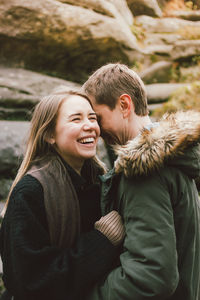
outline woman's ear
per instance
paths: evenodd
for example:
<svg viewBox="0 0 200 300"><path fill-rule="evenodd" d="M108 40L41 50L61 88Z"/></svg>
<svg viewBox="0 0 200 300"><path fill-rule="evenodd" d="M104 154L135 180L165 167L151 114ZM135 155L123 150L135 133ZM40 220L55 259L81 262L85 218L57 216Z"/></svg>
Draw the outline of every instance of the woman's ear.
<svg viewBox="0 0 200 300"><path fill-rule="evenodd" d="M119 99L120 103L120 108L123 114L123 117L126 118L130 115L132 106L133 106L133 103L131 97L127 94L122 94Z"/></svg>
<svg viewBox="0 0 200 300"><path fill-rule="evenodd" d="M46 142L52 145L55 143L55 138L53 137L48 137L44 139L46 140Z"/></svg>

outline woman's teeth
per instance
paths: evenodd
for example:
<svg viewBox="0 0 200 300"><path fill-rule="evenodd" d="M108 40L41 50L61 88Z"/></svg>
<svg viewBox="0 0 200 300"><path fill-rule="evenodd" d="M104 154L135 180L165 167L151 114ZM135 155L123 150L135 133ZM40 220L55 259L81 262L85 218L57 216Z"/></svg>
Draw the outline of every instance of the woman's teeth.
<svg viewBox="0 0 200 300"><path fill-rule="evenodd" d="M78 141L83 144L88 143L92 143L96 140L92 137L88 138L85 138Z"/></svg>

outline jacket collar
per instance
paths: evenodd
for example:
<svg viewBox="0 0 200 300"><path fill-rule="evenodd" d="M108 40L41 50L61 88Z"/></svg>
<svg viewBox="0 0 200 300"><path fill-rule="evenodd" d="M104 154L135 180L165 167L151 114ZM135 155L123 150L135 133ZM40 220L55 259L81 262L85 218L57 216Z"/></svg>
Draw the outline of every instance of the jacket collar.
<svg viewBox="0 0 200 300"><path fill-rule="evenodd" d="M190 162L191 153L190 148L200 142L200 112L192 111L188 111L186 112L178 112L164 116L159 122L159 126L153 127L149 129L145 129L135 138L129 141L126 145L114 147L117 155L118 155L114 168L116 173L123 172L126 176L139 175L148 175L149 173L159 169L167 162L173 163L172 162L179 158L179 166L181 167L187 156L188 164L195 174L200 174L200 154L198 145L193 152L192 167ZM187 163L184 170L187 172Z"/></svg>

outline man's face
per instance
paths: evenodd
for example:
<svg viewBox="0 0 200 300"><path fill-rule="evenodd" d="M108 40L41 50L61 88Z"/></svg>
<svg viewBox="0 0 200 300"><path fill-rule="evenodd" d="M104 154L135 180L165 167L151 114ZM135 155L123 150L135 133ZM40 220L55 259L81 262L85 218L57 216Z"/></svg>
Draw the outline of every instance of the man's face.
<svg viewBox="0 0 200 300"><path fill-rule="evenodd" d="M90 99L93 105L94 111L96 112L101 131L101 135L105 140L108 144L122 144L121 133L122 133L123 123L123 119L121 111L118 106L117 104L115 108L116 109L111 110L107 105L103 104L96 104L96 103L90 96Z"/></svg>

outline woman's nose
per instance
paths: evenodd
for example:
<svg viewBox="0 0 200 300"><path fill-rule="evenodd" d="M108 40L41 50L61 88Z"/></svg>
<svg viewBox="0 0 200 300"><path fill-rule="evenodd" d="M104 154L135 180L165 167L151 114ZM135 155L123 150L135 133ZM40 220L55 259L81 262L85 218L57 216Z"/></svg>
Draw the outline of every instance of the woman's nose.
<svg viewBox="0 0 200 300"><path fill-rule="evenodd" d="M95 127L95 123L90 121L91 120L86 120L83 125L84 130L93 130Z"/></svg>

